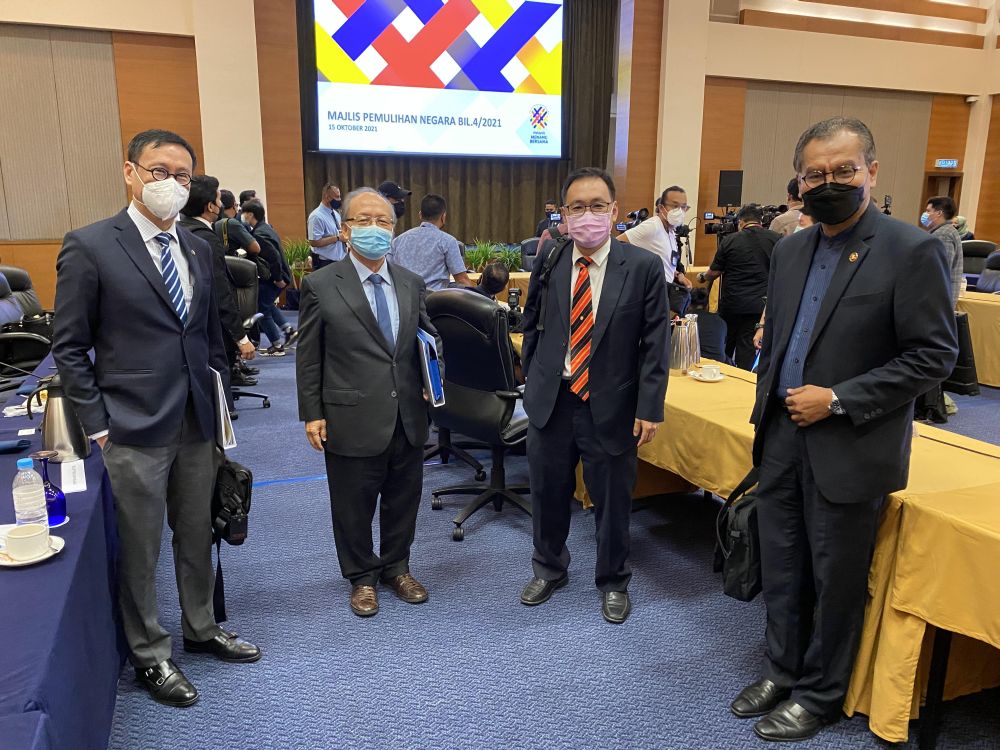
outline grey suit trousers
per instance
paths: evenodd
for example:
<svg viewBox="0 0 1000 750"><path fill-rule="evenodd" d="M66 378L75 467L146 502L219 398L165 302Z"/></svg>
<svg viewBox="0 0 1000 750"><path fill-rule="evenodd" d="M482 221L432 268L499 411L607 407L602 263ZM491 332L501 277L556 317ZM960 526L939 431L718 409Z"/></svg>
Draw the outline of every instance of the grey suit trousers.
<svg viewBox="0 0 1000 750"><path fill-rule="evenodd" d="M138 667L149 667L172 657L170 636L159 623L155 579L161 541L164 511L173 534L172 541L176 579L182 612L182 626L184 637L200 641L212 639L219 631L213 612L214 571L212 563L211 501L217 469L216 451L212 442L203 440L189 399L181 432L174 444L164 447L142 447L106 442L103 455L114 495L120 548L119 559L119 602L132 661Z"/></svg>

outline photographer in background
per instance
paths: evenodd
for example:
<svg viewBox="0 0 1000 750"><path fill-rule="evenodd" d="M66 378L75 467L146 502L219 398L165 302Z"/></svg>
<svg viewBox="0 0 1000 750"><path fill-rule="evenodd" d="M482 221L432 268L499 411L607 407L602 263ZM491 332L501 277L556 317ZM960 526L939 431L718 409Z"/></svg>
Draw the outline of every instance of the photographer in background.
<svg viewBox="0 0 1000 750"><path fill-rule="evenodd" d="M782 236L788 236L795 232L799 222L799 212L803 204L800 196L797 178L793 177L787 185L787 211L774 218L770 224L769 229Z"/></svg>
<svg viewBox="0 0 1000 750"><path fill-rule="evenodd" d="M724 280L720 296L719 311L727 326L726 353L740 369L751 370L755 357L754 332L764 308L771 254L775 244L781 239L781 235L762 227L762 212L758 206L751 204L742 207L736 215L738 231L720 238L717 251L708 271L698 274L699 281L712 281L721 276Z"/></svg>

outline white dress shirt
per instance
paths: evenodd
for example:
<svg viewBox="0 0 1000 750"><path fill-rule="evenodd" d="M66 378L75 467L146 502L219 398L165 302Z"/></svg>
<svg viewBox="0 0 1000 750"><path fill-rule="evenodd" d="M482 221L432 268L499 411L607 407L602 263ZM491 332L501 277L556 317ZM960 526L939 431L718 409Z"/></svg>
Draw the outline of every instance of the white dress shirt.
<svg viewBox="0 0 1000 750"><path fill-rule="evenodd" d="M162 230L154 224L141 213L133 201L127 209L127 213L137 228L152 258L157 271L162 274L161 257L161 246L155 238L158 234L165 232L171 236L170 252L180 280L186 306L190 312L193 289L187 257L180 247L175 220L167 230Z"/></svg>
<svg viewBox="0 0 1000 750"><path fill-rule="evenodd" d="M399 310L396 289L389 270L389 264L384 260L382 265L375 273L363 265L353 253L349 254L353 265L362 283L362 287L371 308L373 316L378 320L377 308L375 298L374 286L369 277L376 273L383 279L382 285L385 295L389 312L394 341L398 340L399 324Z"/></svg>
<svg viewBox="0 0 1000 750"><path fill-rule="evenodd" d="M594 319L596 324L605 269L611 246L610 235L605 243L589 257L592 262L588 269L592 298L592 304ZM578 259L585 257L574 244L570 282L569 305L571 314L573 294L581 267L576 263ZM571 365L571 336L568 342L564 363L563 378L570 378L572 374ZM570 330L572 330L572 321L570 321Z"/></svg>

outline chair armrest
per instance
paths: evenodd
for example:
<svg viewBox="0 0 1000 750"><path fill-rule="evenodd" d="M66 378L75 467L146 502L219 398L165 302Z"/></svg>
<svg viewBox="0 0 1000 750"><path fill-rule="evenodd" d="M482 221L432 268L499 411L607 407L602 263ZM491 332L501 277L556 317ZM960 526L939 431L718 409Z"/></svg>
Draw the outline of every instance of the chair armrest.
<svg viewBox="0 0 1000 750"><path fill-rule="evenodd" d="M28 341L45 345L51 347L52 343L49 339L36 333L22 332L0 332L0 342L5 341Z"/></svg>
<svg viewBox="0 0 1000 750"><path fill-rule="evenodd" d="M497 390L495 393L498 397L511 400L515 400L523 398L523 392L518 390L512 391Z"/></svg>

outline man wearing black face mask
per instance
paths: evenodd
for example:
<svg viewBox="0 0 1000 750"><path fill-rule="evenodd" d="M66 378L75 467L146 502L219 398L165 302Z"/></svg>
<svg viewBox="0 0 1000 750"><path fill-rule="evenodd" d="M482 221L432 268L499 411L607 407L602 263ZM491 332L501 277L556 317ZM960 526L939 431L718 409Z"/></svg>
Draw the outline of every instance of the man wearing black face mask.
<svg viewBox="0 0 1000 750"><path fill-rule="evenodd" d="M339 211L341 203L341 192L339 187L331 183L326 183L323 188L321 202L308 216L308 241L312 249L311 257L313 270L318 270L326 265L337 261L345 257L341 217Z"/></svg>
<svg viewBox="0 0 1000 750"><path fill-rule="evenodd" d="M405 201L412 192L391 181L384 181L378 187L378 192L388 199L392 205L394 213L397 218L402 218L406 212L406 208Z"/></svg>
<svg viewBox="0 0 1000 750"><path fill-rule="evenodd" d="M858 119L838 117L814 124L800 136L793 159L806 210L819 224L785 238L775 246L770 264L765 325L752 421L756 426L753 459L759 470L757 516L760 541L762 590L767 612L766 649L762 679L742 690L730 708L739 717L762 716L754 731L765 740L805 740L839 717L860 638L875 532L883 497L907 485L914 400L950 374L958 354L945 251L939 240L880 212L869 197L879 171L871 131Z"/></svg>

